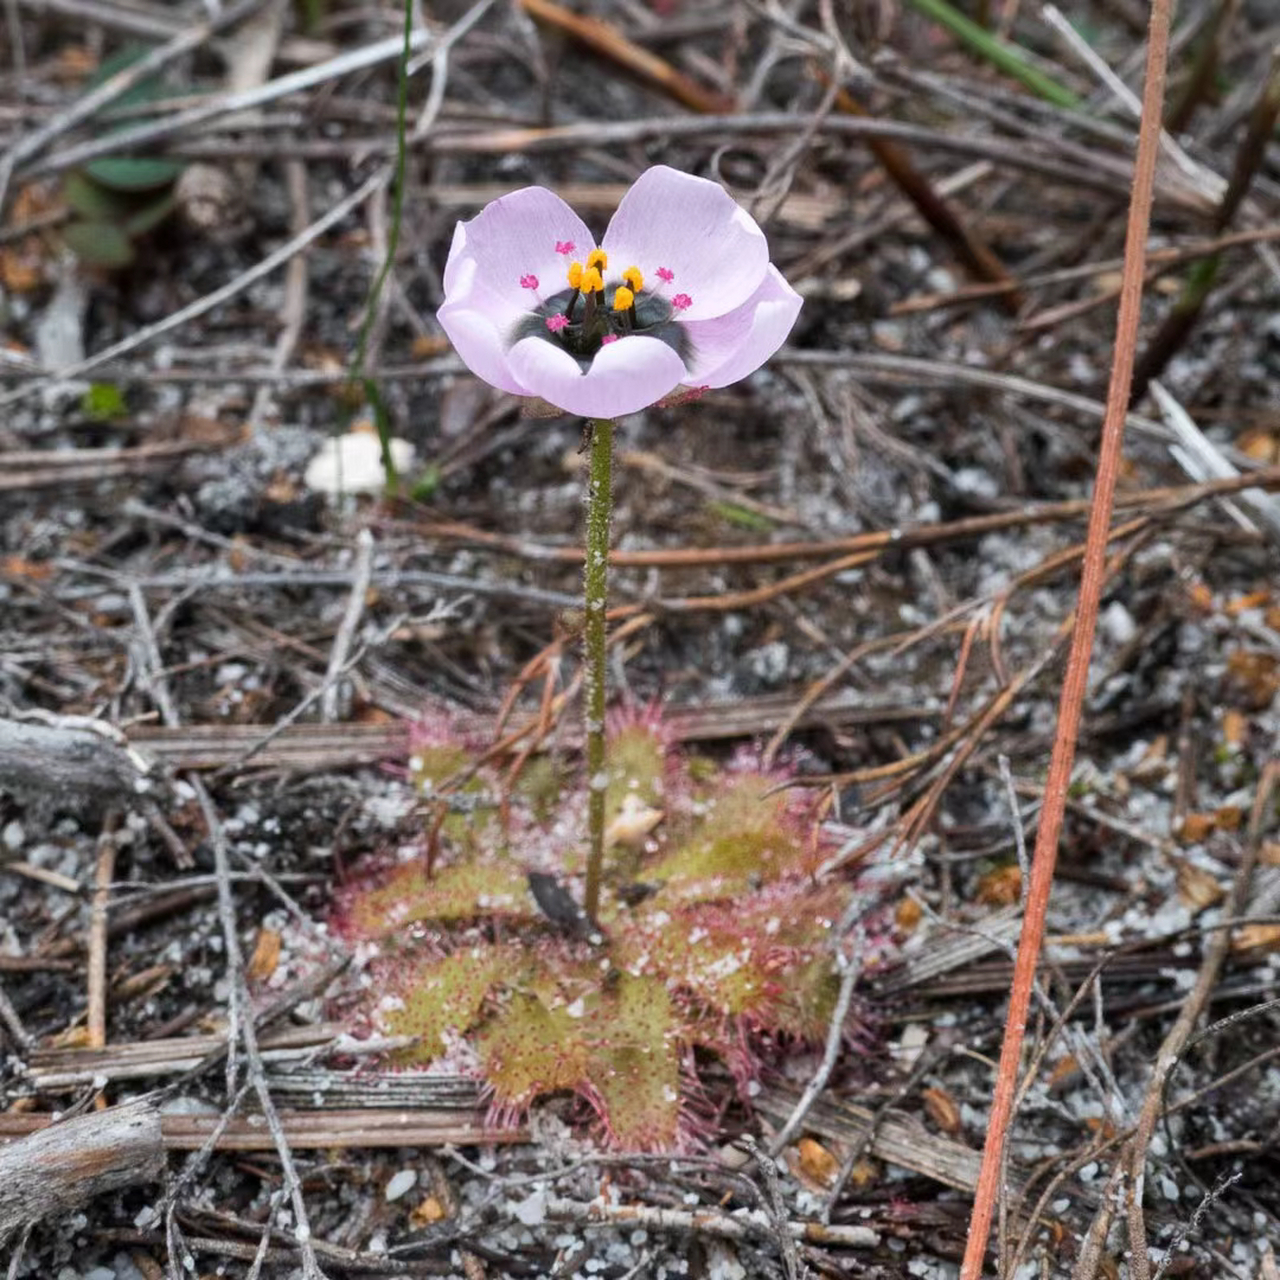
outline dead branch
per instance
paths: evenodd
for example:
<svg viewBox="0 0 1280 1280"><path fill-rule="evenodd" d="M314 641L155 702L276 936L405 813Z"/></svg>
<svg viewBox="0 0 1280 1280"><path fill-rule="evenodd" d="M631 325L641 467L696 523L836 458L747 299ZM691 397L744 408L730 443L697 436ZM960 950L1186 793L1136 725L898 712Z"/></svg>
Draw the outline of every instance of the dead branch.
<svg viewBox="0 0 1280 1280"><path fill-rule="evenodd" d="M559 1198L548 1198L546 1212L550 1218L586 1226L596 1225L605 1226L630 1225L655 1230L694 1233L735 1241L771 1236L772 1232L765 1222L726 1214L715 1210L683 1210L632 1204L610 1204L601 1200L588 1203ZM805 1243L833 1245L846 1248L874 1248L881 1242L879 1233L868 1227L848 1225L830 1225L813 1222L788 1222L783 1225L791 1239Z"/></svg>
<svg viewBox="0 0 1280 1280"><path fill-rule="evenodd" d="M49 718L47 722L0 718L0 790L40 809L63 809L95 815L126 797L153 797L161 782L146 759L130 746L121 733L103 722L80 717Z"/></svg>
<svg viewBox="0 0 1280 1280"><path fill-rule="evenodd" d="M167 1150L199 1150L216 1130L215 1149L278 1153L278 1136L295 1149L434 1147L524 1143L529 1139L525 1129L487 1125L481 1112L466 1112L454 1108L398 1110L363 1108L354 1110L304 1112L284 1111L277 1113L278 1133L273 1133L259 1113L226 1119L220 1111L203 1114L179 1113L156 1117L156 1145ZM29 1115L0 1115L0 1139L17 1136L24 1144L30 1136L54 1132L64 1126L50 1125L47 1116ZM0 1148L0 1228L5 1224L5 1154L20 1144Z"/></svg>
<svg viewBox="0 0 1280 1280"><path fill-rule="evenodd" d="M44 1221L80 1206L99 1194L160 1178L164 1165L160 1114L151 1099L140 1099L99 1112L85 1115L31 1133L0 1148L0 1243L24 1225Z"/></svg>

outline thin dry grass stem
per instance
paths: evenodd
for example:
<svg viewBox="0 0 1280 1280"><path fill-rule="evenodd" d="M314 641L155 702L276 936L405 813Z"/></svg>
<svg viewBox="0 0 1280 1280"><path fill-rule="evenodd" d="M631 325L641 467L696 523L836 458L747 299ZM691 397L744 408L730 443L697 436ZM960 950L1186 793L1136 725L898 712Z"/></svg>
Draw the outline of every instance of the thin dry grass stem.
<svg viewBox="0 0 1280 1280"><path fill-rule="evenodd" d="M1231 248L1259 244L1268 244L1280 239L1280 227L1268 226L1235 232L1210 239L1151 251L1147 256L1148 284L1174 267ZM895 316L909 315L972 303L1006 290L1009 286L997 284L961 286L943 293L916 295L894 303L889 307L889 314ZM1081 280L1091 280L1122 269L1123 259L1099 260L1023 278L1016 282L1021 289L1031 292ZM1019 323L1020 331L1039 327L1038 316L1034 314ZM1098 295L1100 300L1110 300L1118 295L1118 289Z"/></svg>
<svg viewBox="0 0 1280 1280"><path fill-rule="evenodd" d="M526 662L511 682L503 698L495 717L493 733L496 746L524 691L533 682L544 677L550 669L559 667L563 655L564 641L558 636ZM525 726L521 732L526 733L531 730L531 726Z"/></svg>
<svg viewBox="0 0 1280 1280"><path fill-rule="evenodd" d="M375 547L372 535L367 528L362 528L355 538L355 556L352 584L344 614L332 644L320 698L320 716L323 721L332 722L338 718L342 697L342 677L347 668L352 647L366 606L372 575Z"/></svg>
<svg viewBox="0 0 1280 1280"><path fill-rule="evenodd" d="M194 789L213 849L218 885L217 899L230 992L227 1067L228 1097L237 1093L235 1043L242 1047L247 1080L256 1095L281 1166L283 1193L293 1210L304 1280L326 1280L318 1263L300 1177L264 1071L236 921L226 834L219 816L200 778L189 774L188 781Z"/></svg>
<svg viewBox="0 0 1280 1280"><path fill-rule="evenodd" d="M686 107L705 114L717 114L734 110L734 101L726 95L704 87L657 55L633 42L609 22L575 13L550 0L519 0L520 6L530 16L563 33L628 73L657 88Z"/></svg>
<svg viewBox="0 0 1280 1280"><path fill-rule="evenodd" d="M863 643L846 652L838 662L821 677L813 682L798 701L794 705L767 743L763 752L763 760L767 768L772 765L786 740L811 708L830 690L832 686L865 657L893 646L900 638L896 635L881 637Z"/></svg>
<svg viewBox="0 0 1280 1280"><path fill-rule="evenodd" d="M1018 1080L1025 1029L1043 936L1059 838L1071 776L1106 563L1112 510L1140 321L1145 250L1154 197L1172 0L1152 0L1142 111L1126 239L1124 286L1120 300L1114 356L1071 647L1060 699L1058 725L1046 785L1025 911L982 1164L961 1271L961 1280L979 1280L984 1266L993 1213L1002 1185L1001 1172Z"/></svg>
<svg viewBox="0 0 1280 1280"><path fill-rule="evenodd" d="M25 1026L20 1015L5 991L3 985L0 985L0 1032L7 1033L12 1042L13 1047L22 1052L28 1052L35 1047L35 1041Z"/></svg>
<svg viewBox="0 0 1280 1280"><path fill-rule="evenodd" d="M583 678L580 670L551 704L552 719L544 722L542 715L503 736L498 737L480 754L476 765L468 769L465 778L473 776L476 769L506 755L530 734L541 732L543 739L559 726L559 717L577 695ZM557 679L563 657L565 638L557 638L531 659L518 675L505 695L496 722L495 734L499 734L516 711L520 694L535 679L546 676L549 667L554 665ZM625 640L640 633L656 621L656 615L640 613L629 617L609 633L608 646L615 649ZM614 620L615 614L610 610L609 619Z"/></svg>
<svg viewBox="0 0 1280 1280"><path fill-rule="evenodd" d="M613 567L658 568L688 568L767 564L860 552L936 546L992 533L1085 519L1091 507L1088 499L1025 505L1020 508L952 521L892 528L836 539L690 548L685 547L611 551L610 562ZM486 547L530 561L581 564L583 553L579 547L545 545L517 535L497 533L460 521L431 521L400 525L388 523L382 527L424 539L442 540ZM1268 490L1280 489L1279 464L1259 468L1245 476L1223 478L1194 484L1128 491L1117 496L1117 509L1174 513L1209 500L1253 487Z"/></svg>
<svg viewBox="0 0 1280 1280"><path fill-rule="evenodd" d="M994 603L992 609L985 620L985 631L992 670L998 683L1002 685L1008 683L1007 667L1004 661L1001 624L1009 596L1005 591Z"/></svg>
<svg viewBox="0 0 1280 1280"><path fill-rule="evenodd" d="M953 676L951 689L941 723L944 729L948 729L951 725L963 686L974 641L985 624L984 618L980 615L971 618L964 630ZM998 627L989 627L992 632L998 634ZM999 677L1001 683L1005 683L1003 677Z"/></svg>
<svg viewBox="0 0 1280 1280"><path fill-rule="evenodd" d="M631 618L644 611L667 613L730 612L754 608L784 596L800 592L849 570L861 567L879 557L880 552L860 552L844 556L757 588L711 596L678 597L615 607L607 613L610 620Z"/></svg>
<svg viewBox="0 0 1280 1280"><path fill-rule="evenodd" d="M1014 315L1023 303L1018 283L987 243L969 226L964 223L954 209L914 165L903 147L889 139L872 137L867 139L867 146L893 182L922 218L941 238L971 276L987 285L997 286L989 294L1007 311ZM835 98L835 106L846 115L869 119L873 114L866 105L845 88L839 88ZM829 84L831 79L821 68L813 66L813 73L820 83Z"/></svg>
<svg viewBox="0 0 1280 1280"><path fill-rule="evenodd" d="M573 151L586 146L613 148L659 140L670 142L697 137L792 136L796 128L796 115L790 112L771 111L751 114L684 117L660 116L628 121L594 121L556 126L502 128L439 134L425 140L425 150L436 155L471 155ZM966 157L984 159L1048 177L1052 182L1115 194L1123 190L1130 168L1120 157L1055 138L1056 148L1051 154L1026 140L954 133L896 120L832 115L820 120L818 133L857 138L887 138ZM1180 184L1172 184L1160 194L1174 206L1198 213L1204 212L1205 196ZM83 148L69 160L57 155L40 168L40 172L69 167L84 160ZM199 154L196 145L182 147L181 154Z"/></svg>
<svg viewBox="0 0 1280 1280"><path fill-rule="evenodd" d="M118 815L114 811L109 814L100 838L91 906L86 974L87 996L87 1048L102 1048L107 1042L107 994L108 914L114 879L118 846L115 837ZM101 1111L108 1103L100 1093L94 1103Z"/></svg>
<svg viewBox="0 0 1280 1280"><path fill-rule="evenodd" d="M769 1230L762 1223L716 1211L655 1207L639 1204L615 1204L601 1198L589 1203L549 1197L545 1208L550 1219L584 1226L618 1224L655 1231L694 1233L726 1240L742 1241L769 1238ZM873 1248L880 1243L879 1233L863 1225L829 1225L807 1221L787 1221L782 1226L791 1239L802 1243L835 1245L846 1248Z"/></svg>
<svg viewBox="0 0 1280 1280"><path fill-rule="evenodd" d="M567 704L567 699L556 699L556 690L560 677L562 655L557 648L547 659L542 676L542 688L535 722L523 745L512 760L503 780L499 811L503 830L509 830L512 796L525 767L531 757L537 752L558 723L559 713Z"/></svg>
<svg viewBox="0 0 1280 1280"><path fill-rule="evenodd" d="M470 765L441 784L439 790L453 791L474 777L483 766L504 758L519 748L509 768L500 803L500 814L504 823L509 819L511 793L528 760L560 726L564 711L574 702L583 684L584 674L581 668L561 693L555 693L563 662L564 640L558 637L526 663L506 693L496 719L495 738ZM540 677L543 681L538 713L531 721L503 735L502 731L515 711L520 695L529 684ZM656 621L654 614L639 614L629 618L608 635L607 646L612 650ZM428 861L428 875L433 868L440 827L448 811L446 804L435 812L429 834L435 846Z"/></svg>
<svg viewBox="0 0 1280 1280"><path fill-rule="evenodd" d="M1199 35L1199 46L1194 57L1191 70L1166 112L1165 123L1166 130L1175 136L1185 133L1197 109L1213 93L1220 65L1220 55L1224 37L1239 10L1239 0L1219 0L1210 9Z"/></svg>
<svg viewBox="0 0 1280 1280"><path fill-rule="evenodd" d="M1126 1212L1129 1237L1130 1274L1136 1280L1151 1280L1144 1203L1145 1174L1148 1149L1164 1105L1167 1081L1207 1004L1232 945L1232 932L1227 929L1216 929L1208 941L1197 979L1158 1052L1140 1115L1122 1162L1127 1177ZM1265 819L1269 813L1273 791L1280 779L1280 763L1272 761L1259 779L1240 865L1221 911L1228 920L1240 916L1247 904Z"/></svg>
<svg viewBox="0 0 1280 1280"><path fill-rule="evenodd" d="M1222 260L1222 253L1215 253L1199 261L1187 277L1183 291L1151 340L1137 364L1130 395L1130 404L1136 403L1146 392L1151 382L1159 377L1193 332L1217 282ZM1265 158L1280 112L1280 50L1273 51L1269 73L1252 111L1245 134L1237 150L1231 176L1214 216L1214 232L1221 235L1238 213Z"/></svg>
<svg viewBox="0 0 1280 1280"><path fill-rule="evenodd" d="M106 365L205 314L240 294L303 251L312 243L390 181L393 171L386 166L374 174L355 190L329 209L300 235L296 236L226 284L157 321L145 326L89 357L56 373L33 379L16 389L0 394L0 408L5 408L27 399L55 380L76 379Z"/></svg>
<svg viewBox="0 0 1280 1280"><path fill-rule="evenodd" d="M689 487L713 499L730 504L779 524L797 526L803 523L796 511L756 500L716 480L702 469L686 464L676 465L651 452L632 450L620 454L617 460L620 465L660 477L664 481ZM611 564L617 558L611 554Z"/></svg>
<svg viewBox="0 0 1280 1280"><path fill-rule="evenodd" d="M792 1112L770 1140L767 1147L768 1156L776 1159L800 1131L806 1117L826 1087L834 1070L845 1041L846 1025L857 981L862 971L859 954L862 937L855 928L849 951L837 951L837 965L841 975L841 981L829 1025L822 1059Z"/></svg>
<svg viewBox="0 0 1280 1280"><path fill-rule="evenodd" d="M889 779L901 779L941 760L956 746L967 738L971 739L970 752L990 726L1004 714L1012 700L1057 653L1070 634L1074 614L1061 623L1048 650L1013 679L1002 678L1001 687L981 709L960 726L947 730L929 747L891 763L829 776L838 785L863 785ZM1006 602L1013 591L1036 583L1082 558L1084 547L1077 546L1063 551L1023 574L1003 593L997 603ZM1112 530L1111 539L1132 537L1143 532L1149 523L1145 518L1127 523ZM905 783L901 781L867 798L868 803L884 802ZM1108 568L1108 579L1137 548L1133 542ZM896 651L903 652L921 636L916 631Z"/></svg>
<svg viewBox="0 0 1280 1280"><path fill-rule="evenodd" d="M84 121L92 118L132 88L178 59L190 54L219 33L249 17L264 4L265 0L243 0L222 11L214 10L210 20L174 34L165 45L151 51L144 57L113 75L93 89L79 97L65 110L57 114L40 127L19 138L0 159L0 214L4 208L9 180L16 169L41 151L50 143Z"/></svg>

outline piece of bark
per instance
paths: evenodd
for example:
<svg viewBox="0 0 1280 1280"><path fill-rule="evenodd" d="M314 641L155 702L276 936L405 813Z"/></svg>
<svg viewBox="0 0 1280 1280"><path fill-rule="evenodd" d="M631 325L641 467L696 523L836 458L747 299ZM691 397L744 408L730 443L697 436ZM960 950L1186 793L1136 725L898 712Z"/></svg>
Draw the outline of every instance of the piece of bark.
<svg viewBox="0 0 1280 1280"><path fill-rule="evenodd" d="M44 1221L79 1207L97 1195L159 1178L165 1164L160 1113L150 1100L140 1099L98 1112L93 1112L44 1129L0 1147L0 1243L27 1224Z"/></svg>
<svg viewBox="0 0 1280 1280"><path fill-rule="evenodd" d="M278 1115L281 1132L293 1150L364 1149L411 1147L472 1146L528 1143L529 1135L527 1128L489 1123L483 1109L450 1107L405 1109L366 1107L338 1110L281 1110ZM202 1113L165 1114L160 1123L163 1145L170 1150L197 1150L211 1140L217 1150L264 1152L276 1150L277 1140L259 1113L233 1116L229 1121L216 1111ZM0 1137L8 1132L49 1133L56 1127L37 1129L44 1117L27 1115L11 1116L0 1114ZM0 1227L4 1220L3 1193L0 1189Z"/></svg>
<svg viewBox="0 0 1280 1280"><path fill-rule="evenodd" d="M119 734L100 722L90 722L99 728L76 724L51 724L0 718L0 790L41 812L70 811L81 816L99 814L107 807L158 796L162 783L150 764Z"/></svg>

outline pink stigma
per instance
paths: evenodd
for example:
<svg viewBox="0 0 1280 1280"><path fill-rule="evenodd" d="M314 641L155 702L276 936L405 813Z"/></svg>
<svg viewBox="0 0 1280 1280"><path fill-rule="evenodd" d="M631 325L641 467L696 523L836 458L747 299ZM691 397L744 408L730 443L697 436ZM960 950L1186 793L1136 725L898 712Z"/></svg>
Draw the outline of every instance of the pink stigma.
<svg viewBox="0 0 1280 1280"><path fill-rule="evenodd" d="M568 256L573 253L575 249L575 243L571 241L557 241L555 245L555 251L559 254Z"/></svg>
<svg viewBox="0 0 1280 1280"><path fill-rule="evenodd" d="M656 269L655 273L664 283L668 283L672 282L674 278L674 274L670 269L661 266Z"/></svg>
<svg viewBox="0 0 1280 1280"><path fill-rule="evenodd" d="M569 319L561 313L547 318L546 322L546 326L548 330L554 333L558 332L569 326Z"/></svg>
<svg viewBox="0 0 1280 1280"><path fill-rule="evenodd" d="M539 281L537 276L533 274L525 274L520 279L520 284L522 288L533 290L539 288Z"/></svg>
<svg viewBox="0 0 1280 1280"><path fill-rule="evenodd" d="M601 338L601 345L608 345L619 341L620 335L614 334L608 334Z"/></svg>
<svg viewBox="0 0 1280 1280"><path fill-rule="evenodd" d="M671 302L673 307L677 310L682 310L686 309L692 305L692 299L687 293L679 293L672 298Z"/></svg>

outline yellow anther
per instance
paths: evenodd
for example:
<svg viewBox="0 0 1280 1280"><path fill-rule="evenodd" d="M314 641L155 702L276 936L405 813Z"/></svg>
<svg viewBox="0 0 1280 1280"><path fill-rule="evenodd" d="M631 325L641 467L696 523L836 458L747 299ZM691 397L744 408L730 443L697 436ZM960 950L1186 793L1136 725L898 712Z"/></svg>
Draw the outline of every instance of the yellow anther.
<svg viewBox="0 0 1280 1280"><path fill-rule="evenodd" d="M628 311L634 304L634 294L631 288L624 285L618 285L615 291L612 307L615 312Z"/></svg>
<svg viewBox="0 0 1280 1280"><path fill-rule="evenodd" d="M583 294L602 293L604 288L603 278L599 269L590 264L582 273L580 286Z"/></svg>
<svg viewBox="0 0 1280 1280"><path fill-rule="evenodd" d="M584 271L583 263L575 261L570 264L567 274L567 279L570 286L575 289L581 288Z"/></svg>
<svg viewBox="0 0 1280 1280"><path fill-rule="evenodd" d="M602 271L608 268L608 259L606 254L601 248L595 248L589 252L586 261L587 268L596 267Z"/></svg>
<svg viewBox="0 0 1280 1280"><path fill-rule="evenodd" d="M637 266L629 266L622 274L622 278L636 294L643 290L643 276Z"/></svg>

